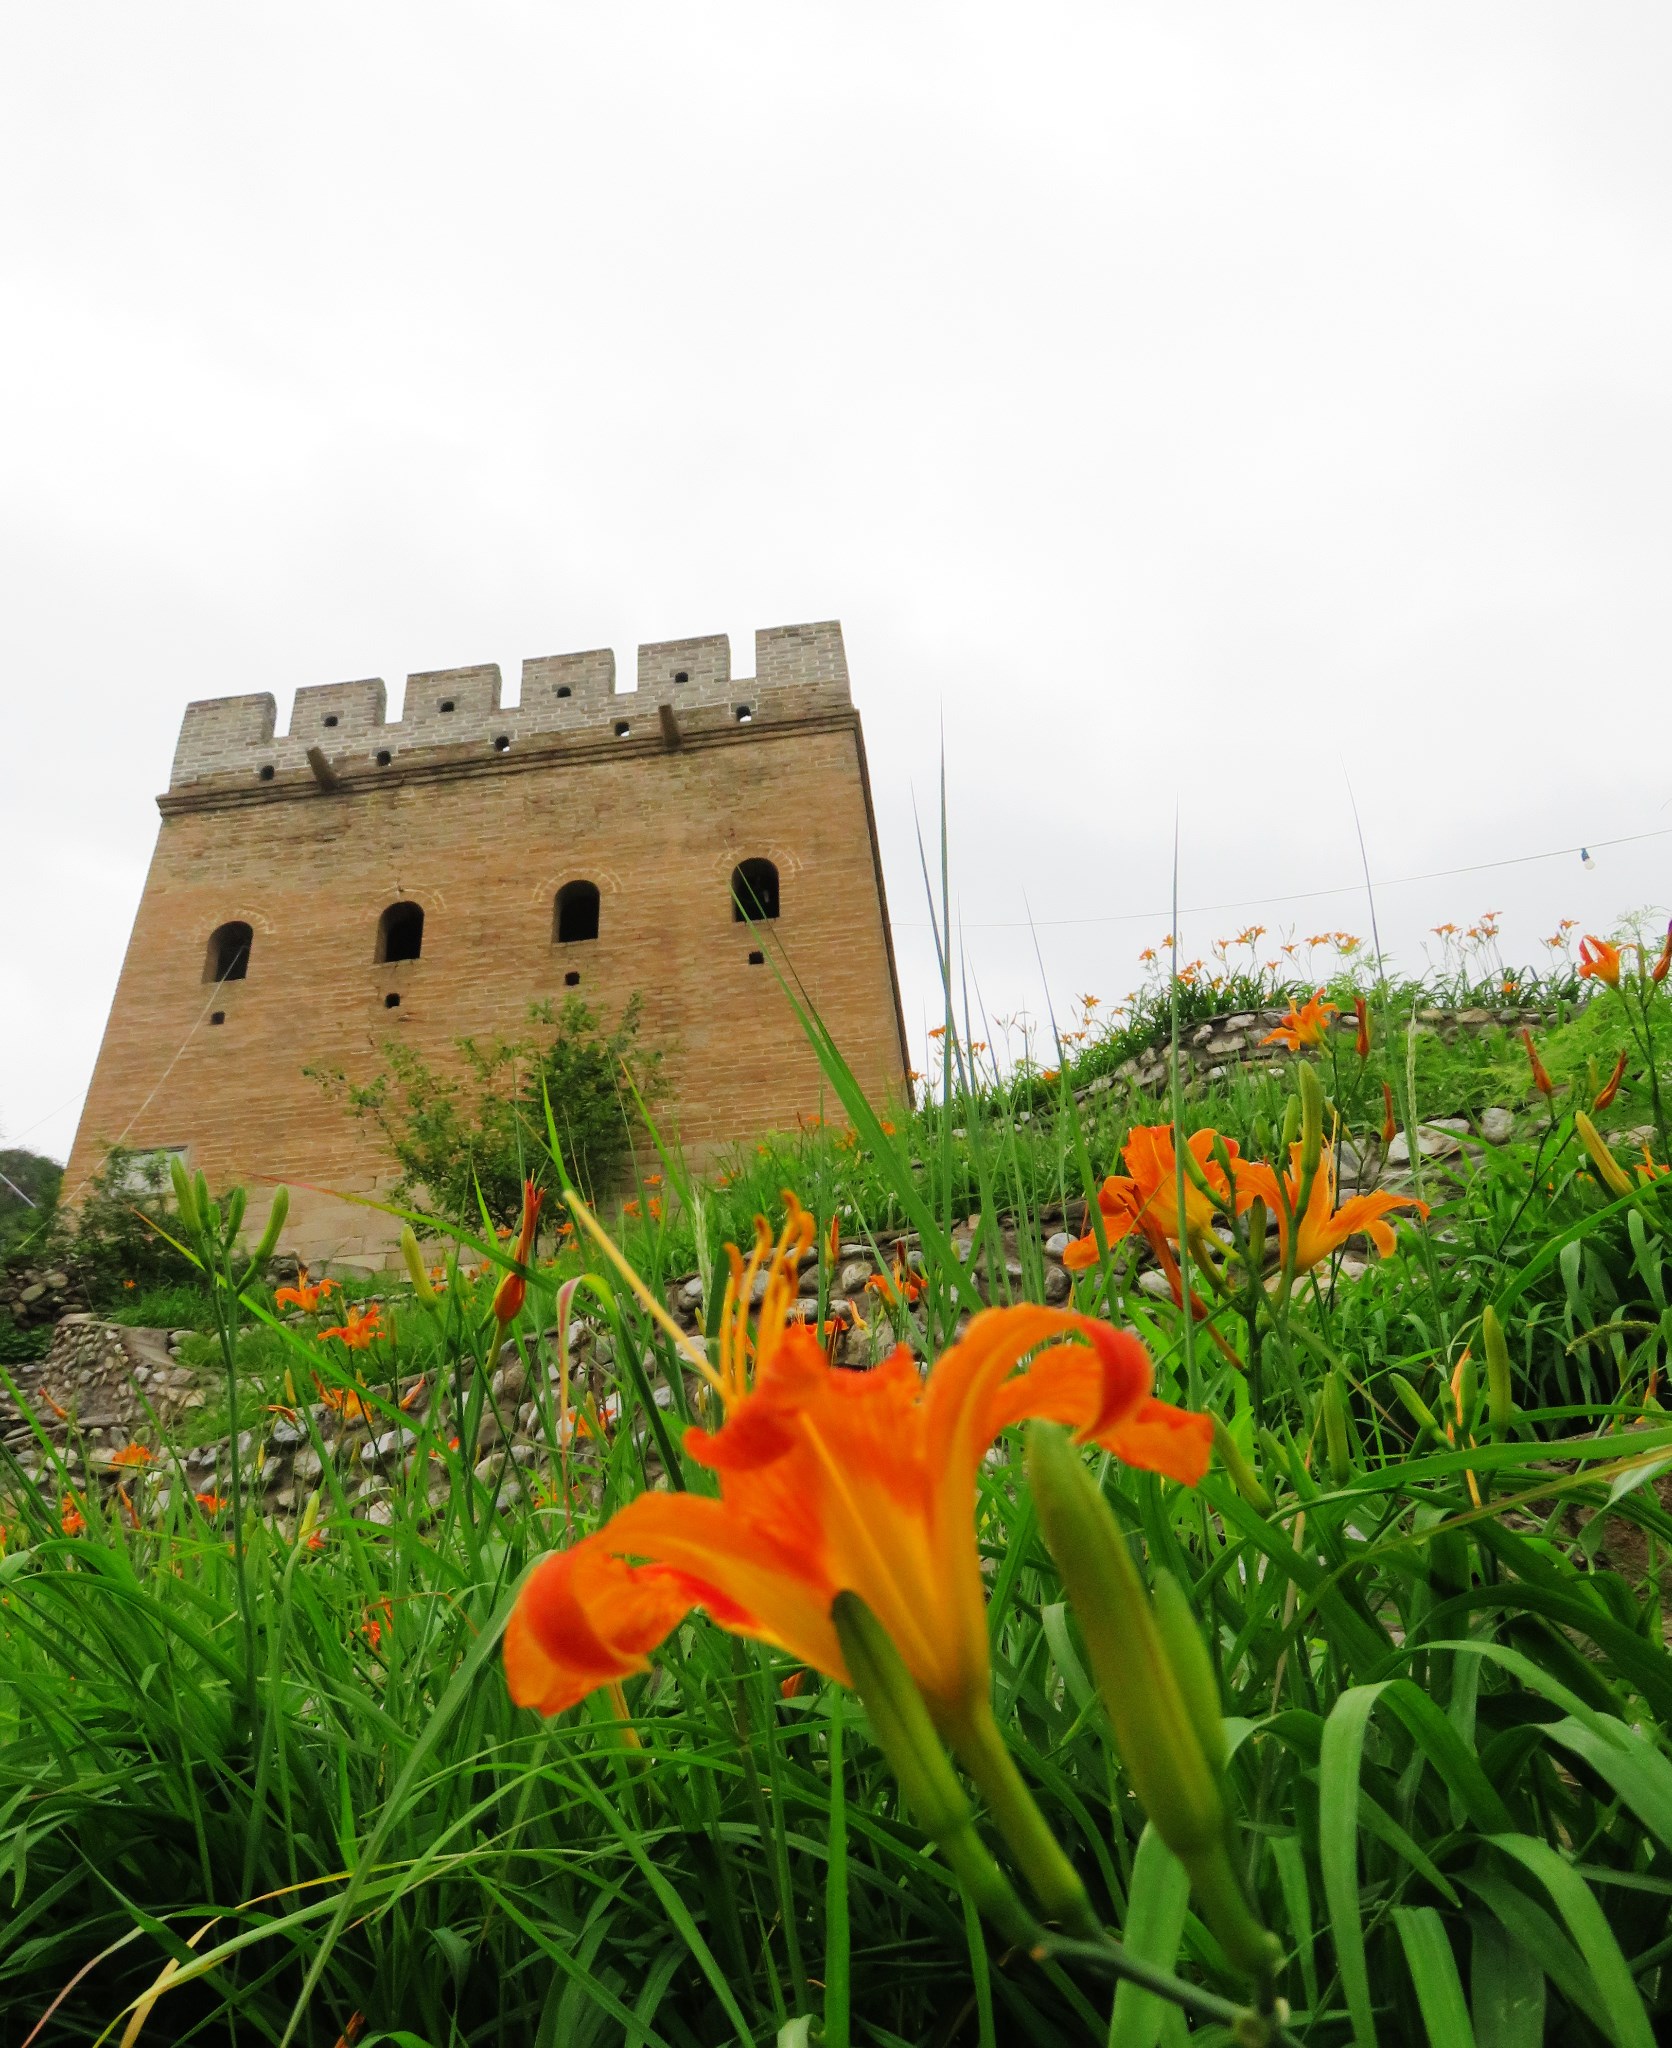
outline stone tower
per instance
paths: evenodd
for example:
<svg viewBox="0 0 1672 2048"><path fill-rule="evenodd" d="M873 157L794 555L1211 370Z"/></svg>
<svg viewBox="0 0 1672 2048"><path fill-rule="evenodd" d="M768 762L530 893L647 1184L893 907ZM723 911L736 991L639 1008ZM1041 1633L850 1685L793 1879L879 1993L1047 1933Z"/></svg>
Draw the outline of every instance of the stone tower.
<svg viewBox="0 0 1672 2048"><path fill-rule="evenodd" d="M395 1228L379 1213L334 1198L386 1185L390 1169L368 1127L349 1120L301 1071L315 1065L369 1075L394 1037L444 1066L459 1036L521 1035L531 1002L577 992L609 1021L641 993L646 1044L668 1048L662 1116L695 1158L834 1106L768 956L795 972L873 1100L904 1088L904 1035L860 721L851 701L841 628L833 621L757 631L754 677L733 678L726 635L641 646L634 690L619 690L609 649L526 660L518 706L504 709L496 664L410 675L401 720L387 723L381 679L299 689L284 737L269 694L214 698L187 706L152 862L67 1172L76 1191L113 1145L178 1150L216 1186L247 1182L258 1213L265 1184L283 1179L293 1191L286 1245L306 1258L381 1263ZM740 919L733 898L740 886L759 918Z"/></svg>

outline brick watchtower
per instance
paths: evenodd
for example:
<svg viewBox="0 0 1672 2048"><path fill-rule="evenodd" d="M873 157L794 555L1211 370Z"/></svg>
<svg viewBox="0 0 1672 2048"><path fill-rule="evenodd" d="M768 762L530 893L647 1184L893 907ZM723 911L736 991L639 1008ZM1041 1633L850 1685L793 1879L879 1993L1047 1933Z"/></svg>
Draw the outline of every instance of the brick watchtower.
<svg viewBox="0 0 1672 2048"><path fill-rule="evenodd" d="M904 1036L859 715L852 705L840 626L832 622L758 631L754 678L733 679L726 635L641 646L635 691L619 691L609 649L525 661L519 706L503 709L495 664L409 676L402 719L387 723L381 679L298 689L289 734L277 737L270 694L199 701L187 706L155 851L67 1172L77 1190L113 1145L182 1149L213 1183L289 1181L293 1200L285 1246L308 1258L380 1262L392 1239L387 1219L322 1191L370 1192L390 1177L367 1132L321 1098L304 1065L372 1072L393 1036L443 1064L460 1035L519 1035L531 1002L576 991L609 1019L640 992L647 1043L668 1047L666 1117L695 1158L819 1110L826 1097L815 1059L764 955L782 949L866 1088L880 1099L904 1086ZM753 927L733 907L739 889L759 916Z"/></svg>

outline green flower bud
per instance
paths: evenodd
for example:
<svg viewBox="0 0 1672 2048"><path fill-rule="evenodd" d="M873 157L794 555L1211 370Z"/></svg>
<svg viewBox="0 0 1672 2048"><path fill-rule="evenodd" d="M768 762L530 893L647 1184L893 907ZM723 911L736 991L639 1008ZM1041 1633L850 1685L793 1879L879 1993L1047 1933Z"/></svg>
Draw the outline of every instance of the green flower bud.
<svg viewBox="0 0 1672 2048"><path fill-rule="evenodd" d="M177 1206L182 1224L190 1237L195 1238L201 1234L202 1220L197 1204L195 1190L179 1154L171 1154L170 1169Z"/></svg>
<svg viewBox="0 0 1672 2048"><path fill-rule="evenodd" d="M235 1242L244 1217L247 1201L246 1190L241 1186L235 1186L229 1193L227 1199L227 1217L225 1241L229 1247Z"/></svg>
<svg viewBox="0 0 1672 2048"><path fill-rule="evenodd" d="M1255 1197L1246 1213L1246 1225L1248 1236L1248 1253L1250 1269L1257 1274L1263 1269L1267 1242L1269 1220L1267 1206L1263 1197Z"/></svg>
<svg viewBox="0 0 1672 2048"><path fill-rule="evenodd" d="M1511 1361L1503 1327L1494 1307L1489 1304L1483 1309L1482 1322L1483 1343L1486 1356L1489 1414L1493 1432L1502 1433L1508 1430L1513 1420L1515 1409Z"/></svg>
<svg viewBox="0 0 1672 2048"><path fill-rule="evenodd" d="M1214 1445L1216 1455L1242 1499L1264 1517L1273 1513L1273 1501L1223 1421L1216 1416L1213 1423Z"/></svg>
<svg viewBox="0 0 1672 2048"><path fill-rule="evenodd" d="M1335 1486L1344 1486L1351 1480L1352 1472L1345 1398L1339 1368L1332 1366L1325 1375L1320 1400L1331 1478Z"/></svg>
<svg viewBox="0 0 1672 2048"><path fill-rule="evenodd" d="M1438 1421L1409 1380L1399 1372L1391 1372L1388 1379L1399 1399L1421 1431L1443 1442L1443 1431Z"/></svg>
<svg viewBox="0 0 1672 2048"><path fill-rule="evenodd" d="M436 1306L440 1298L431 1284L416 1237L410 1226L403 1225L400 1236L400 1250L416 1297L421 1304L430 1307Z"/></svg>
<svg viewBox="0 0 1672 2048"><path fill-rule="evenodd" d="M288 1212L288 1189L281 1184L275 1191L264 1230L239 1281L239 1292L259 1275L276 1248L281 1231Z"/></svg>
<svg viewBox="0 0 1672 2048"><path fill-rule="evenodd" d="M1472 1432L1478 1401L1478 1373L1471 1351L1466 1350L1460 1363L1457 1378L1456 1407L1459 1429Z"/></svg>
<svg viewBox="0 0 1672 2048"><path fill-rule="evenodd" d="M1094 1677L1114 1731L1117 1747L1141 1804L1169 1848L1185 1862L1222 1840L1226 1816L1221 1795L1145 1588L1114 1515L1064 1431L1036 1422L1028 1431L1026 1461L1041 1526L1080 1625Z"/></svg>
<svg viewBox="0 0 1672 2048"><path fill-rule="evenodd" d="M916 1819L939 1846L981 1910L1006 1939L1031 1949L1040 1932L976 1833L972 1807L947 1758L921 1694L893 1642L864 1601L852 1591L842 1591L833 1602L831 1616L853 1686L865 1708L873 1732Z"/></svg>
<svg viewBox="0 0 1672 2048"><path fill-rule="evenodd" d="M1225 1752L1218 1697L1205 1647L1182 1593L1175 1585L1151 1601L1111 1509L1063 1429L1036 1421L1027 1432L1027 1468L1043 1533L1062 1576L1122 1761L1154 1830L1187 1868L1199 1908L1235 1968L1267 1984L1281 1960L1281 1948L1253 1917L1230 1853L1229 1820L1215 1760Z"/></svg>
<svg viewBox="0 0 1672 2048"><path fill-rule="evenodd" d="M1282 1138L1282 1150L1285 1155L1300 1136L1302 1111L1298 1096L1291 1095L1285 1099Z"/></svg>
<svg viewBox="0 0 1672 2048"><path fill-rule="evenodd" d="M1225 1769L1227 1754L1220 1697L1211 1659L1187 1595L1172 1572L1159 1568L1154 1574L1152 1592L1156 1623L1209 1767L1217 1776Z"/></svg>

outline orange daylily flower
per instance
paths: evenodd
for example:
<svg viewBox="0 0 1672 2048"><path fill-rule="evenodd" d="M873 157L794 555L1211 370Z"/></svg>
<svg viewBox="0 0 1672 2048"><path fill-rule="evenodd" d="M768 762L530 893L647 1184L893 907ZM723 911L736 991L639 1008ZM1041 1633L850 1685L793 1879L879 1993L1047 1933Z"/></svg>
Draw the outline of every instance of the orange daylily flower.
<svg viewBox="0 0 1672 2048"><path fill-rule="evenodd" d="M1623 1080L1628 1062L1628 1051L1622 1050L1619 1054L1610 1078L1594 1097L1592 1105L1593 1112L1604 1110L1612 1104Z"/></svg>
<svg viewBox="0 0 1672 2048"><path fill-rule="evenodd" d="M1307 1271L1326 1260L1354 1233L1364 1232L1383 1257L1396 1248L1393 1228L1385 1219L1389 1211L1406 1207L1426 1218L1429 1206L1415 1197L1381 1191L1353 1196L1337 1209L1335 1160L1331 1149L1324 1148L1304 1212L1296 1221L1295 1271ZM1238 1201L1261 1196L1277 1227L1286 1264L1288 1259L1290 1219L1301 1197L1301 1144L1290 1147L1290 1167L1280 1193L1276 1171L1266 1162L1245 1162L1238 1167Z"/></svg>
<svg viewBox="0 0 1672 2048"><path fill-rule="evenodd" d="M194 1498L198 1506L207 1514L218 1513L229 1505L228 1498L216 1492L207 1491L195 1494Z"/></svg>
<svg viewBox="0 0 1672 2048"><path fill-rule="evenodd" d="M1121 1154L1129 1174L1106 1178L1096 1197L1103 1216L1105 1240L1112 1245L1136 1227L1142 1231L1165 1269L1173 1266L1167 1245L1180 1239L1177 1199L1177 1168L1172 1124L1134 1128ZM1217 1132L1205 1128L1191 1135L1187 1146L1214 1196L1210 1197L1187 1175L1185 1181L1185 1229L1195 1235L1210 1228L1216 1211L1230 1202L1233 1193L1213 1156ZM1071 1270L1082 1270L1097 1263L1096 1235L1090 1232L1065 1248L1062 1263ZM1225 1149L1234 1163L1239 1152L1235 1140L1225 1140Z"/></svg>
<svg viewBox="0 0 1672 2048"><path fill-rule="evenodd" d="M1646 1183L1668 1175L1672 1168L1654 1161L1647 1143L1641 1146L1643 1163L1636 1169L1641 1180Z"/></svg>
<svg viewBox="0 0 1672 2048"><path fill-rule="evenodd" d="M1521 1033L1530 1063L1533 1083L1536 1089L1545 1095L1547 1099L1553 1100L1555 1087L1535 1045L1530 1029L1524 1028Z"/></svg>
<svg viewBox="0 0 1672 2048"><path fill-rule="evenodd" d="M143 1469L154 1462L154 1453L147 1447L136 1442L128 1444L111 1456L110 1463L112 1467L126 1469Z"/></svg>
<svg viewBox="0 0 1672 2048"><path fill-rule="evenodd" d="M381 1320L382 1313L381 1304L375 1303L363 1311L358 1304L350 1304L345 1324L322 1329L317 1334L320 1341L338 1337L351 1349L367 1349L376 1338L385 1334Z"/></svg>
<svg viewBox="0 0 1672 2048"><path fill-rule="evenodd" d="M1596 978L1612 988L1618 988L1622 964L1620 947L1588 933L1581 938L1579 946L1579 979Z"/></svg>
<svg viewBox="0 0 1672 2048"><path fill-rule="evenodd" d="M907 1266L903 1254L897 1250L890 1271L874 1273L865 1283L865 1290L878 1292L887 1302L915 1303L924 1293L927 1283L925 1277Z"/></svg>
<svg viewBox="0 0 1672 2048"><path fill-rule="evenodd" d="M1381 1132L1381 1139L1384 1146L1390 1145L1397 1131L1394 1098L1390 1084L1384 1080L1381 1085L1384 1099L1384 1116Z"/></svg>
<svg viewBox="0 0 1672 2048"><path fill-rule="evenodd" d="M85 1519L72 1493L65 1493L62 1498L60 1524L62 1532L67 1535L76 1535L84 1532L86 1525Z"/></svg>
<svg viewBox="0 0 1672 2048"><path fill-rule="evenodd" d="M537 1221L545 1197L532 1179L524 1181L521 1222L514 1255L519 1264L528 1265L532 1254ZM526 1282L518 1271L506 1271L500 1281L493 1298L492 1311L502 1328L516 1319L523 1307L526 1293ZM637 1214L637 1202L628 1204L629 1210Z"/></svg>
<svg viewBox="0 0 1672 2048"><path fill-rule="evenodd" d="M1657 985L1664 981L1672 967L1672 923L1669 923L1666 937L1661 951L1655 962L1649 971L1649 979Z"/></svg>
<svg viewBox="0 0 1672 2048"><path fill-rule="evenodd" d="M1292 1052L1320 1046L1327 1038L1331 1019L1338 1013L1338 1006L1324 1000L1324 991L1320 988L1306 1004L1298 1009L1292 1003L1278 1026L1262 1040L1261 1044L1282 1043Z"/></svg>
<svg viewBox="0 0 1672 2048"><path fill-rule="evenodd" d="M335 1280L326 1277L313 1284L308 1283L306 1266L299 1266L297 1284L276 1289L274 1296L275 1306L279 1308L291 1305L306 1313L315 1313L324 1297L334 1291L340 1291Z"/></svg>
<svg viewBox="0 0 1672 2048"><path fill-rule="evenodd" d="M334 1414L345 1425L363 1421L370 1427L374 1427L380 1418L378 1412L370 1406L364 1393L356 1389L329 1387L316 1372L314 1377L321 1404Z"/></svg>
<svg viewBox="0 0 1672 2048"><path fill-rule="evenodd" d="M780 1696L787 1701L799 1696L806 1688L809 1674L805 1667L800 1667L790 1673L780 1681L779 1688Z"/></svg>
<svg viewBox="0 0 1672 2048"><path fill-rule="evenodd" d="M686 1451L719 1475L720 1495L642 1494L595 1534L545 1559L525 1584L506 1631L504 1657L514 1701L552 1715L646 1668L648 1655L698 1606L729 1631L764 1642L841 1683L850 1682L830 1612L839 1591L857 1592L890 1635L943 1729L985 1709L990 1681L984 1586L973 1532L977 1474L989 1444L1026 1416L1048 1416L1132 1463L1194 1484L1208 1465L1212 1423L1151 1397L1151 1361L1137 1337L1075 1313L1030 1306L984 1310L924 1379L904 1346L868 1374L832 1369L810 1331L788 1318L796 1297L798 1253L812 1242L813 1222L795 1201L776 1245L763 1218L747 1266L734 1249L721 1319L718 1368L700 1367L726 1408L720 1428L687 1432ZM748 1328L750 1292L763 1271L766 1286L753 1339Z"/></svg>
<svg viewBox="0 0 1672 2048"><path fill-rule="evenodd" d="M1371 1047L1370 1027L1367 1000L1363 993L1355 997L1354 1007L1357 1023L1355 1050L1360 1059L1368 1058Z"/></svg>

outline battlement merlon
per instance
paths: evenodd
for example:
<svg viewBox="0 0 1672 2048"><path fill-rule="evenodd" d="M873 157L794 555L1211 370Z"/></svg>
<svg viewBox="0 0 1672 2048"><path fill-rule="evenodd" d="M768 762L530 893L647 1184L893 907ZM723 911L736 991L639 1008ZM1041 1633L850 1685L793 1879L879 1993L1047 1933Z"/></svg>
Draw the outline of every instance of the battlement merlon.
<svg viewBox="0 0 1672 2048"><path fill-rule="evenodd" d="M539 736L624 737L641 723L652 726L662 705L692 715L698 727L729 721L770 725L775 715L846 708L851 702L840 623L829 621L756 630L754 677L734 679L726 634L642 645L637 651L636 689L617 689L615 654L605 649L524 660L519 705L505 710L497 663L410 674L401 719L387 720L385 684L378 678L298 688L287 734L277 734L275 699L268 693L198 700L187 706L170 776L170 791L212 778L245 775L263 781L305 770L310 747L347 766L387 765L404 754L474 745L506 752L520 740Z"/></svg>

